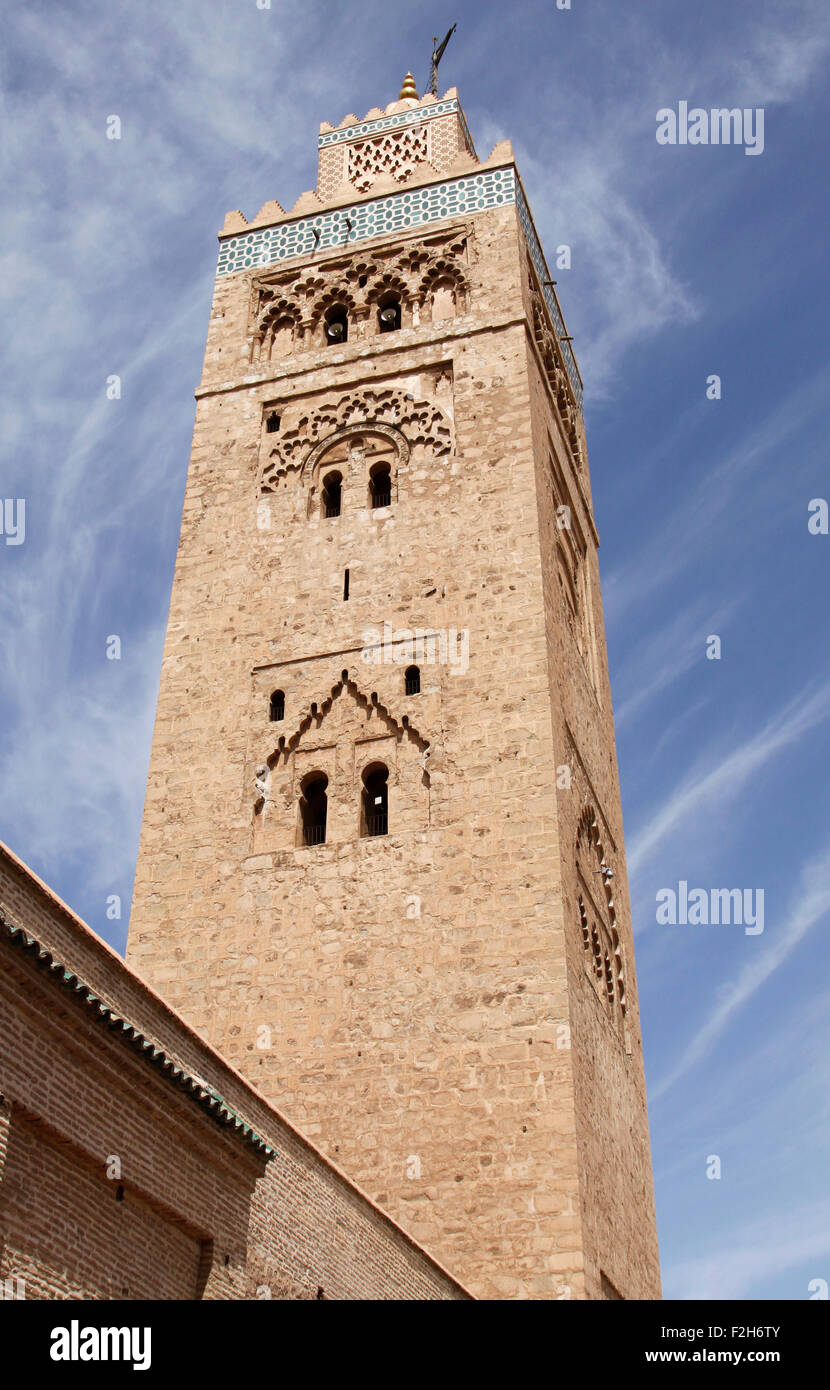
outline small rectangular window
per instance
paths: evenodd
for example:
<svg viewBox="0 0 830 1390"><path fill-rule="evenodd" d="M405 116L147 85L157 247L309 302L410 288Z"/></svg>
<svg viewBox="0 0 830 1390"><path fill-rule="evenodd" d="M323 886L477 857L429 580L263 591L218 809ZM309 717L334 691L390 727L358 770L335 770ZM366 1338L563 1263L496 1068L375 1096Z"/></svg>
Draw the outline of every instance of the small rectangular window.
<svg viewBox="0 0 830 1390"><path fill-rule="evenodd" d="M344 584L343 597L344 601L349 599L350 572L347 567L344 574Z"/></svg>

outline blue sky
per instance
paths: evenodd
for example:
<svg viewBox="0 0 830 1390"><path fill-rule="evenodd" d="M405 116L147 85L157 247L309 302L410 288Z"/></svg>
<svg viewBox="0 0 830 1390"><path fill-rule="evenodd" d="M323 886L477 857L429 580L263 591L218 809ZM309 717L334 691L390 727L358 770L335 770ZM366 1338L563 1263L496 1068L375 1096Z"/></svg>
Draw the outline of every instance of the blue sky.
<svg viewBox="0 0 830 1390"><path fill-rule="evenodd" d="M510 137L545 247L572 246L572 269L558 271L559 291L583 375L633 899L665 1297L807 1299L810 1280L830 1277L829 1121L830 669L826 619L830 537L808 533L808 502L830 496L830 352L826 333L830 15L824 3L721 0L574 0L568 12L548 3L403 3L227 0L29 2L6 13L2 77L3 174L1 496L27 499L25 544L0 546L1 836L99 932L124 947L175 549L216 257L215 233L232 207L252 216L272 196L287 207L315 181L317 125L391 101L410 66L423 90L433 35L459 22L442 67L442 88L457 84L480 155ZM655 112L686 100L693 106L764 108L764 154L749 158L740 146L658 146ZM764 930L656 924L655 895L684 879L693 887L764 889ZM106 920L106 897L123 897L123 920ZM706 400L709 375L722 376L722 400ZM122 140L106 140L108 115L121 116ZM122 660L106 660L108 635L121 636ZM110 374L122 377L122 399L105 398ZM721 660L706 660L709 635L721 636ZM721 1157L721 1180L706 1179L707 1158Z"/></svg>

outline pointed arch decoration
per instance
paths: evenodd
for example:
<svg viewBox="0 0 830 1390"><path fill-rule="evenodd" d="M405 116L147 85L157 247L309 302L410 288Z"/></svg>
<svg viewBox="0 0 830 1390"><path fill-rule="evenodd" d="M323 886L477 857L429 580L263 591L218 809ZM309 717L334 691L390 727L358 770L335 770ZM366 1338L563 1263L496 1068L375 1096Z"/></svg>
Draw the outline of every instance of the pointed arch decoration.
<svg viewBox="0 0 830 1390"><path fill-rule="evenodd" d="M428 754L430 743L418 730L405 713L399 719L391 709L375 696L367 696L349 675L343 675L331 687L329 693L322 702L312 702L299 714L292 733L281 736L269 755L264 760L262 765L268 773L281 761L285 761L299 746L305 733L314 727L319 727L337 699L347 692L365 713L373 713L382 723L389 734L400 740L406 738L414 744L420 754Z"/></svg>

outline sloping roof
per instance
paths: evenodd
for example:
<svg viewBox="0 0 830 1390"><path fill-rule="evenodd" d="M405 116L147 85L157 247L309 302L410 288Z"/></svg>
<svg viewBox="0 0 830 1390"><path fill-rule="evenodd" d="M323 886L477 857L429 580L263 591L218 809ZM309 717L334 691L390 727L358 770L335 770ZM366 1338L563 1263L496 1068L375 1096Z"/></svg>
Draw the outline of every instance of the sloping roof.
<svg viewBox="0 0 830 1390"><path fill-rule="evenodd" d="M228 1106L222 1096L201 1079L188 1073L129 1020L119 1015L93 993L92 988L52 955L39 941L13 922L4 910L0 907L0 934L31 958L39 969L50 974L59 986L78 997L88 1008L95 1020L105 1026L122 1041L129 1045L148 1063L164 1073L172 1084L176 1084L218 1123L237 1132L244 1141L270 1159L276 1152L259 1134Z"/></svg>

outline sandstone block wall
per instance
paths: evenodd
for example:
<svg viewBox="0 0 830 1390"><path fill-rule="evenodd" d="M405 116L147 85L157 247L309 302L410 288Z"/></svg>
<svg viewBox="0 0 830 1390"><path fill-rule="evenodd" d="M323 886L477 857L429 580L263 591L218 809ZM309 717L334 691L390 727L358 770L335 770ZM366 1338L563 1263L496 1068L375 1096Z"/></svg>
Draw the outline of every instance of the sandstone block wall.
<svg viewBox="0 0 830 1390"><path fill-rule="evenodd" d="M165 651L128 956L204 1036L479 1296L509 1297L659 1296L647 1128L599 583L583 430L529 263L516 209L510 205L273 268L224 275L215 287ZM362 772L380 761L389 771L389 835L369 839L359 833ZM328 778L326 843L302 844L302 790L313 775ZM445 635L445 659L421 663L421 692L407 696L403 677L414 631ZM391 505L370 506L372 460L390 465ZM401 328L381 334L377 312L393 290L401 305ZM327 343L327 315L340 304L349 322L346 342ZM340 515L326 515L326 477L336 470L343 486ZM610 855L619 902L610 907L597 848ZM272 691L284 694L284 718L269 719ZM573 526L562 536L556 509L569 502ZM568 792L556 785L560 764L573 771Z"/></svg>

